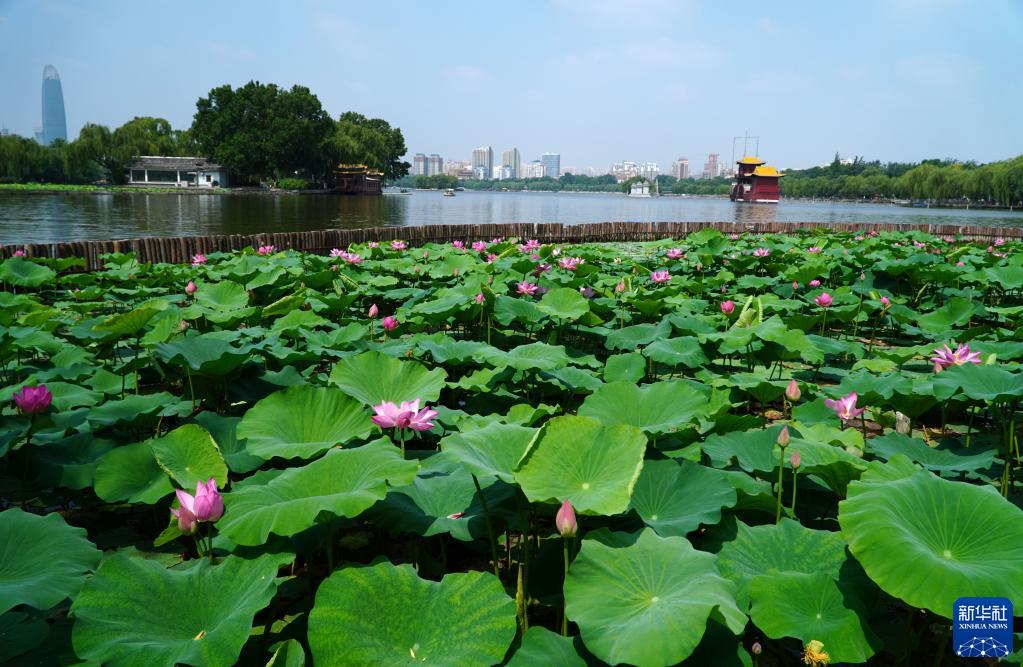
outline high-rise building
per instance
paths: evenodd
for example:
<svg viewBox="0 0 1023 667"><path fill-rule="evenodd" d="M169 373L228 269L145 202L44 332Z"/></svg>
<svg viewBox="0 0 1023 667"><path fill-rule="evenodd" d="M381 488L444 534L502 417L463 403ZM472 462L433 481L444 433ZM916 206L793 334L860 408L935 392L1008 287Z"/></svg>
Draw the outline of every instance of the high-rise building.
<svg viewBox="0 0 1023 667"><path fill-rule="evenodd" d="M660 169L658 163L649 162L639 164L638 175L649 180L655 179L660 173Z"/></svg>
<svg viewBox="0 0 1023 667"><path fill-rule="evenodd" d="M471 161L471 165L477 179L482 180L491 179L493 170L493 150L491 146L478 147L472 151Z"/></svg>
<svg viewBox="0 0 1023 667"><path fill-rule="evenodd" d="M515 179L520 177L521 167L521 159L519 150L516 147L502 151L502 162L501 166L507 166L511 168L511 175L509 178Z"/></svg>
<svg viewBox="0 0 1023 667"><path fill-rule="evenodd" d="M672 172L675 178L679 180L687 179L690 175L689 166L689 160L685 157L679 157L673 164Z"/></svg>
<svg viewBox="0 0 1023 667"><path fill-rule="evenodd" d="M709 179L718 177L720 170L720 166L718 160L719 154L710 153L703 169L702 178Z"/></svg>
<svg viewBox="0 0 1023 667"><path fill-rule="evenodd" d="M429 176L444 174L444 161L442 157L435 153L433 153L427 158L426 171Z"/></svg>
<svg viewBox="0 0 1023 667"><path fill-rule="evenodd" d="M545 175L552 178L559 178L561 174L560 161L560 154L552 153L543 153L540 160L544 166Z"/></svg>
<svg viewBox="0 0 1023 667"><path fill-rule="evenodd" d="M427 159L425 154L421 153L418 153L413 156L412 173L413 176L427 176Z"/></svg>
<svg viewBox="0 0 1023 667"><path fill-rule="evenodd" d="M639 165L633 161L622 161L624 162L614 163L611 168L611 173L615 178L617 182L621 183L634 177L639 175Z"/></svg>
<svg viewBox="0 0 1023 667"><path fill-rule="evenodd" d="M542 178L545 174L545 168L543 163L537 159L524 165L524 178Z"/></svg>
<svg viewBox="0 0 1023 667"><path fill-rule="evenodd" d="M60 78L56 69L51 65L47 65L44 69L42 87L42 119L41 144L48 145L58 139L67 141L67 129L64 103Z"/></svg>

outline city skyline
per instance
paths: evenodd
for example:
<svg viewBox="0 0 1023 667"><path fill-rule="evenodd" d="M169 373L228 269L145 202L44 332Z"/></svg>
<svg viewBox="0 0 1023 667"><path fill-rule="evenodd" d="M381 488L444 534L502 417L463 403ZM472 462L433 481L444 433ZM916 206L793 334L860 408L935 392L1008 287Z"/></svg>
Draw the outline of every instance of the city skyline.
<svg viewBox="0 0 1023 667"><path fill-rule="evenodd" d="M29 138L39 124L39 70L52 63L62 74L69 138L75 138L85 121L116 127L136 116L161 116L180 129L190 125L196 100L220 84L242 85L250 80L309 86L334 118L351 109L402 128L410 153L422 145L441 155L461 155L485 136L496 146L517 146L524 156L537 156L553 147L572 165L608 165L628 155L670 166L681 149L693 157L715 152L730 157L732 137L748 131L760 137L760 156L781 168L804 168L828 162L835 152L889 162L951 157L986 162L1007 158L1023 143L1023 130L1013 117L1023 100L1014 67L1016 38L1023 28L1023 4L1002 0L974 4L960 0L876 0L851 6L796 2L751 9L747 20L736 22L728 7L695 1L639 0L625 9L610 0L563 0L442 12L413 3L343 12L313 0L286 7L266 3L243 15L227 7L185 2L182 13L202 11L204 21L169 19L161 7L98 2L86 6L64 0L41 3L0 3L0 125ZM153 63L169 61L183 51L203 66L163 68L153 77ZM122 42L141 24L151 31L125 59ZM427 66L411 56L427 44L447 44ZM480 113L460 113L486 99L511 100ZM488 36L487 56L468 48L484 28ZM296 67L303 61L329 63L320 67ZM431 106L412 103L419 98L431 98Z"/></svg>

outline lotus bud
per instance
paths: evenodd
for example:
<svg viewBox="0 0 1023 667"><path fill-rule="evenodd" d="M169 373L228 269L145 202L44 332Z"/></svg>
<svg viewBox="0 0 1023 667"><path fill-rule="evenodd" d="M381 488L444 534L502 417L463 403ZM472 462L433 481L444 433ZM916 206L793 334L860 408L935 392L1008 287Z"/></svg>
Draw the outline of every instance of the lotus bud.
<svg viewBox="0 0 1023 667"><path fill-rule="evenodd" d="M790 460L792 468L796 469L800 467L801 463L801 457L799 452L800 451L796 450L792 452Z"/></svg>
<svg viewBox="0 0 1023 667"><path fill-rule="evenodd" d="M475 302L478 304L482 304L485 302L485 298L483 293L478 293L475 297Z"/></svg>
<svg viewBox="0 0 1023 667"><path fill-rule="evenodd" d="M887 296L883 296L880 298L880 302L885 309L889 308L891 304L890 300Z"/></svg>
<svg viewBox="0 0 1023 667"><path fill-rule="evenodd" d="M189 281L185 288L185 293L189 295L194 295L197 290L197 286L193 281Z"/></svg>
<svg viewBox="0 0 1023 667"><path fill-rule="evenodd" d="M790 440L790 436L788 426L786 425L780 430L777 440L777 444L783 449L788 446Z"/></svg>
<svg viewBox="0 0 1023 667"><path fill-rule="evenodd" d="M797 281L793 281L792 286L792 288L794 291L798 289L799 288L799 284Z"/></svg>
<svg viewBox="0 0 1023 667"><path fill-rule="evenodd" d="M621 293L625 292L626 288L625 282L624 280L620 280L615 287L615 292L617 293Z"/></svg>
<svg viewBox="0 0 1023 667"><path fill-rule="evenodd" d="M563 502L556 516L555 522L557 529L563 538L571 538L576 536L578 530L578 526L574 510L570 502L566 498Z"/></svg>
<svg viewBox="0 0 1023 667"><path fill-rule="evenodd" d="M422 257L425 261L426 260L429 258L429 252L428 250L424 250Z"/></svg>
<svg viewBox="0 0 1023 667"><path fill-rule="evenodd" d="M381 322L383 328L388 331L394 330L398 326L399 322L395 317L391 316L387 316L382 319Z"/></svg>
<svg viewBox="0 0 1023 667"><path fill-rule="evenodd" d="M368 312L368 317L375 319L378 315L379 311L378 306L374 303L369 307Z"/></svg>
<svg viewBox="0 0 1023 667"><path fill-rule="evenodd" d="M726 315L730 315L734 312L735 308L735 303L731 300L725 300L720 305L720 309L722 313Z"/></svg>
<svg viewBox="0 0 1023 667"><path fill-rule="evenodd" d="M762 652L762 645L758 642L754 642L751 648L751 653L754 655L760 655Z"/></svg>
<svg viewBox="0 0 1023 667"><path fill-rule="evenodd" d="M34 387L28 386L22 387L21 391L13 394L13 400L19 413L27 415L32 415L44 412L51 406L53 396L44 383Z"/></svg>
<svg viewBox="0 0 1023 667"><path fill-rule="evenodd" d="M795 402L799 400L801 396L801 392L797 382L793 378L786 388L785 395L791 402Z"/></svg>
<svg viewBox="0 0 1023 667"><path fill-rule="evenodd" d="M189 325L188 321L182 319L179 326L181 331L184 332L188 329L190 325Z"/></svg>

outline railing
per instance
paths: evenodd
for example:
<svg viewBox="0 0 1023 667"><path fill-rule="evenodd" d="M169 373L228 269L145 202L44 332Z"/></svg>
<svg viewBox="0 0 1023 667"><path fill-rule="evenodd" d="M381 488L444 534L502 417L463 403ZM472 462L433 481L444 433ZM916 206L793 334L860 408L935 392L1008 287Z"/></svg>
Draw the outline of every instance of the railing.
<svg viewBox="0 0 1023 667"><path fill-rule="evenodd" d="M272 244L279 249L291 249L322 254L360 242L402 240L414 245L430 242L489 240L495 237L535 238L544 243L566 243L655 240L665 238L680 238L705 228L714 228L726 233L793 233L814 228L843 232L919 231L941 236L954 236L971 240L987 241L997 238L1023 239L1023 227L999 227L922 224L917 225L797 222L777 222L758 224L703 221L699 222L610 222L569 225L561 223L517 223L458 225L435 225L265 233L246 235L231 235L141 238L122 240L85 241L44 244L19 244L0 247L0 258L10 257L15 250L22 249L28 256L53 258L78 257L85 259L86 271L102 267L101 255L112 252L133 253L143 262L188 263L196 253L226 252Z"/></svg>

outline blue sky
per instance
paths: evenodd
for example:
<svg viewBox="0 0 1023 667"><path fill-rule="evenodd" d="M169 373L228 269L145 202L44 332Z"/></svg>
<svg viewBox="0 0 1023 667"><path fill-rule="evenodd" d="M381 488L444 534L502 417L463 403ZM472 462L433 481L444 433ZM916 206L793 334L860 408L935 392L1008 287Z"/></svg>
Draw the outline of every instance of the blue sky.
<svg viewBox="0 0 1023 667"><path fill-rule="evenodd" d="M686 155L697 169L712 150L730 159L734 135L760 135L760 154L779 167L805 167L830 161L835 152L891 162L950 156L987 162L1023 153L1023 79L1019 49L1023 32L1023 3L1016 0L864 0L860 2L741 2L558 0L494 4L479 2L201 2L151 3L0 0L0 124L27 137L39 123L41 72L48 62L60 70L71 137L88 121L116 126L136 115L162 116L178 128L190 124L196 100L221 83L240 85L251 80L309 86L334 117L348 109L383 118L403 129L410 152L437 152L449 159L467 159L473 146L519 147L526 161L545 151L561 152L563 165L604 169L618 160L656 161L667 171L675 158Z"/></svg>

